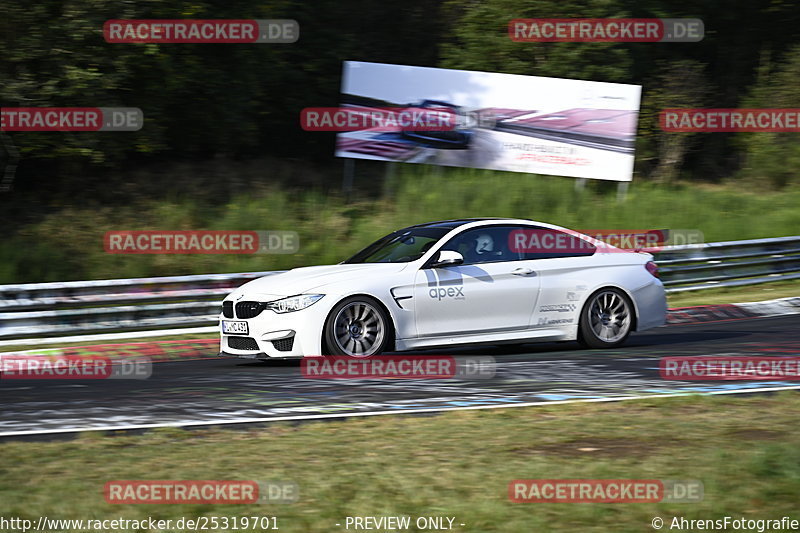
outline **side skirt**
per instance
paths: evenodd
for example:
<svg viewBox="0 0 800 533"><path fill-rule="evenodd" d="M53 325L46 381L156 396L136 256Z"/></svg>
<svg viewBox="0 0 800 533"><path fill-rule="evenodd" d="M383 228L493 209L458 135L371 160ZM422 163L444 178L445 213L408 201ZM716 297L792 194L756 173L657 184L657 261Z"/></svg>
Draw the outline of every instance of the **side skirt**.
<svg viewBox="0 0 800 533"><path fill-rule="evenodd" d="M532 342L572 341L577 339L577 325L571 325L563 328L552 328L532 329L519 331L487 334L476 334L428 337L396 340L396 350L399 351L442 346L479 344L494 344Z"/></svg>

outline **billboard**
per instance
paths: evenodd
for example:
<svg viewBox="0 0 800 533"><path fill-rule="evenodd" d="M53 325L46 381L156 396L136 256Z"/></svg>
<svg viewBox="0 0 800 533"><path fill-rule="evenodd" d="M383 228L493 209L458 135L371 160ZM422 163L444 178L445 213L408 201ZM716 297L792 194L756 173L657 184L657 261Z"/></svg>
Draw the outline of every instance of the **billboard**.
<svg viewBox="0 0 800 533"><path fill-rule="evenodd" d="M372 127L338 133L335 156L341 157L477 168L620 181L631 181L634 161L634 144L642 86L601 82L349 61L344 63L342 90L342 106L354 110L420 109L445 110L458 117L455 127L440 131L406 128L399 124L392 128Z"/></svg>

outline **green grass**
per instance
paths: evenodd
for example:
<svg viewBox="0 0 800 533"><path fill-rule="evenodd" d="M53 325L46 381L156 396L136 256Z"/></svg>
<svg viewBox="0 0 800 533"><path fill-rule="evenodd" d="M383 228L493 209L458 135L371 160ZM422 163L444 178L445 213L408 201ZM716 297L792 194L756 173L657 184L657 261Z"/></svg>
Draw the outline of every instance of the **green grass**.
<svg viewBox="0 0 800 533"><path fill-rule="evenodd" d="M348 205L338 195L327 195L315 190L292 191L287 189L255 187L251 195L237 197L227 203L203 203L190 197L168 200L143 202L123 207L70 207L54 211L38 223L25 226L6 236L0 244L0 283L14 283L288 269L305 265L337 263L389 231L411 224L457 217L493 216L530 218L578 229L698 229L704 232L706 242L795 235L800 224L800 188L775 192L745 190L734 185L720 186L679 184L669 187L640 182L633 183L625 201L617 202L616 183L590 181L582 192L576 192L573 179L466 169L434 168L407 164L386 188L392 194L381 199L357 199ZM300 252L289 255L114 255L103 252L102 239L107 230L296 230L300 237Z"/></svg>
<svg viewBox="0 0 800 533"><path fill-rule="evenodd" d="M652 517L706 519L730 516L752 518L797 517L797 495L800 491L800 427L796 423L800 395L788 392L769 396L737 397L689 397L604 404L577 404L535 408L452 412L433 417L379 417L293 426L275 424L261 429L190 431L164 429L136 436L87 434L75 440L51 442L8 442L0 444L0 514L36 520L40 515L63 518L168 518L210 516L276 515L281 532L330 532L348 516L419 515L454 516L466 532L515 531L648 531ZM294 481L300 487L300 501L287 505L113 505L105 503L101 489L107 481L128 479L221 479ZM508 502L507 487L510 480L547 478L686 479L703 481L705 494L701 503L575 504L517 504Z"/></svg>
<svg viewBox="0 0 800 533"><path fill-rule="evenodd" d="M800 296L800 280L793 280L789 281L774 282L748 286L736 287L674 293L668 295L668 305L672 308L678 307L760 301Z"/></svg>

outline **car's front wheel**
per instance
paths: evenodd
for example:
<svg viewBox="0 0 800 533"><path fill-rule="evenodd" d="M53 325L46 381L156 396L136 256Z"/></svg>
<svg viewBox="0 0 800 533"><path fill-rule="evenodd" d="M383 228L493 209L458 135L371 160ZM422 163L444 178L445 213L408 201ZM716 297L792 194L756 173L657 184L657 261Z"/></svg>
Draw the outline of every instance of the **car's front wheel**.
<svg viewBox="0 0 800 533"><path fill-rule="evenodd" d="M357 357L365 357L378 354L387 349L391 336L391 327L389 318L380 304L373 299L365 296L356 296L344 300L338 303L332 310L325 325L324 335L327 348L331 355L345 355Z"/></svg>
<svg viewBox="0 0 800 533"><path fill-rule="evenodd" d="M581 344L593 348L610 348L618 346L625 342L632 329L633 323L633 307L628 297L621 290L614 288L604 288L593 294L588 300L581 312L578 339Z"/></svg>

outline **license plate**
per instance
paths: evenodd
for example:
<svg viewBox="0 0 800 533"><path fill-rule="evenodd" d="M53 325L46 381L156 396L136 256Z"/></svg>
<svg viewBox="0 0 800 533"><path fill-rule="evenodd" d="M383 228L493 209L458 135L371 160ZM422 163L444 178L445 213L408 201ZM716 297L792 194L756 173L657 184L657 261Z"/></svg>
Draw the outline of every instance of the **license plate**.
<svg viewBox="0 0 800 533"><path fill-rule="evenodd" d="M244 321L230 321L222 320L222 334L234 334L247 335L249 332L248 323Z"/></svg>

